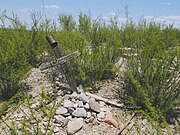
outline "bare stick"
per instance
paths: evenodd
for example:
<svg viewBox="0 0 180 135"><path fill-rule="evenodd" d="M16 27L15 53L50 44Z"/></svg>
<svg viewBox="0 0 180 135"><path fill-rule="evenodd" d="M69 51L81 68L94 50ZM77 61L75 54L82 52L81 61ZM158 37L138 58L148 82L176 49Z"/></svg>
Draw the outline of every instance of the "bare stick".
<svg viewBox="0 0 180 135"><path fill-rule="evenodd" d="M131 120L130 118L129 120L122 130L117 134L120 135L121 135L124 130L129 126L133 118L135 117L136 113L133 113L132 118L131 116Z"/></svg>
<svg viewBox="0 0 180 135"><path fill-rule="evenodd" d="M86 95L92 97L96 99L96 100L103 101L106 103L119 107L123 107L124 105L125 104L120 104L109 100L96 95L92 94L88 92L85 92Z"/></svg>

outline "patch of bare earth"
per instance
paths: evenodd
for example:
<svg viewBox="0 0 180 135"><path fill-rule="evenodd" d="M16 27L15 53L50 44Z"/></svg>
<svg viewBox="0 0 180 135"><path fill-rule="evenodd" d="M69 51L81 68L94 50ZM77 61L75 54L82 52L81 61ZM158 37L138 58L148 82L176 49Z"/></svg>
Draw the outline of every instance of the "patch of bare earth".
<svg viewBox="0 0 180 135"><path fill-rule="evenodd" d="M91 110L87 108L87 111L91 111L91 115L94 115L92 119L83 118L83 126L73 135L123 135L127 134L132 135L138 135L140 134L145 135L154 134L158 134L154 128L150 125L148 121L139 115L134 115L133 109L129 109L131 106L128 105L128 101L126 101L126 97L124 93L125 90L123 88L124 82L118 78L113 80L105 80L100 82L96 82L93 88L89 92L100 97L113 101L117 103L123 104L125 105L121 107L117 107L111 104L106 103L104 104L105 108L105 113L110 112L114 115L119 125L116 127L104 121L105 117L100 120L96 116L100 113L95 113ZM54 81L58 83L58 88L54 87L47 79L47 75L43 73L38 69L32 69L31 73L25 81L30 89L29 95L33 96L33 103L31 107L34 109L35 116L42 119L40 126L42 129L47 123L47 119L42 113L38 107L39 96L42 89L56 95L54 101L58 103L59 101L62 102L62 98L64 98L72 95L65 94L64 96L62 93L62 88L66 87L66 82L61 81L62 75ZM20 109L9 108L7 115L3 118L7 123L7 124L11 125L10 120L13 120L19 127L20 125L20 121L24 119L28 119L28 121L32 122L31 118L30 118L23 114L29 114L29 109L26 104L22 104ZM61 135L67 135L68 124L63 127L57 122L56 118L60 118L60 114L56 114L56 116L52 120L52 124L55 128L54 129L54 134ZM179 123L175 125L170 125L170 132L164 131L164 134L172 134L179 135L178 127ZM1 124L0 131L0 135L4 135L6 133L9 135L10 133L6 125L1 121L0 124ZM68 117L63 117L62 121L68 118L72 121L76 118L70 114ZM79 103L79 99L72 98L71 101ZM52 107L52 102L47 102L47 106ZM20 127L18 129L20 134L21 129ZM78 107L72 109L73 112ZM6 118L11 118L9 120ZM61 109L61 113L63 113ZM5 127L5 129L1 128ZM33 134L33 129L32 132Z"/></svg>

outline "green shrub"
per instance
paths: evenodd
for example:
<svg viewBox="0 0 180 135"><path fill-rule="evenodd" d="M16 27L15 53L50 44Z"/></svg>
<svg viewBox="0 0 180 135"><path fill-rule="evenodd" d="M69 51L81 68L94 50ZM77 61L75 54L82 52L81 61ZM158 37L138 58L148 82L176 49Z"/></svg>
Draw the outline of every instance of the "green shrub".
<svg viewBox="0 0 180 135"><path fill-rule="evenodd" d="M3 99L7 99L9 98L18 91L21 86L20 85L20 81L29 70L34 66L41 61L43 59L38 57L42 54L42 53L46 51L45 40L45 34L44 29L42 32L42 27L38 27L36 23L36 17L33 21L34 25L31 30L28 30L27 26L19 21L17 16L13 14L12 18L11 16L7 16L5 12L3 12L1 16L1 23L4 24L0 26L0 95L2 95ZM10 25L8 27L4 25L6 21L9 21Z"/></svg>
<svg viewBox="0 0 180 135"><path fill-rule="evenodd" d="M127 71L125 75L125 84L127 94L130 96L130 100L135 104L142 107L140 108L154 120L159 123L164 122L170 118L174 117L175 107L180 103L179 100L179 63L180 65L179 56L179 49L177 40L177 36L176 29L170 28L167 26L164 30L160 24L142 22L137 26L134 34L133 32L131 37L130 35L129 38L134 36L136 40L134 40L131 53L128 58ZM168 38L164 38L166 32Z"/></svg>

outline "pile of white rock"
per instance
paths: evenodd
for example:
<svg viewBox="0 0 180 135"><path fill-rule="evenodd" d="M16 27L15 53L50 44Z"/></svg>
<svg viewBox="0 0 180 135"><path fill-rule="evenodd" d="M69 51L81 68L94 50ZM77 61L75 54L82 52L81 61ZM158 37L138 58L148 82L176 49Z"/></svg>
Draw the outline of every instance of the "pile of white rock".
<svg viewBox="0 0 180 135"><path fill-rule="evenodd" d="M73 92L72 94L66 94L62 96L64 96L64 100L62 102L60 107L56 110L54 118L55 119L54 123L58 123L56 124L61 127L66 127L67 125L67 132L69 135L73 134L77 132L82 128L85 123L91 123L95 120L97 120L99 122L105 122L112 125L117 128L119 124L115 116L111 111L109 107L105 102L101 101L95 101L97 100L93 98L86 95L81 85L78 87L77 88L77 92Z"/></svg>
<svg viewBox="0 0 180 135"><path fill-rule="evenodd" d="M54 116L51 120L51 125L53 125L53 130L54 134L58 134L66 132L69 135L73 135L79 131L87 124L93 123L94 124L100 124L101 122L105 122L117 128L119 124L114 114L111 110L111 106L102 101L97 100L87 95L82 86L80 84L77 88L77 92L72 92L72 90L67 83L64 75L58 73L54 80L54 86L45 79L45 74L42 74L39 69L33 69L30 76L27 80L28 84L32 86L32 91L28 93L33 98L30 108L29 108L27 103L20 105L19 109L9 108L7 112L7 115L2 117L4 123L0 121L1 126L0 127L0 135L3 135L10 132L9 127L13 126L17 129L17 133L22 134L22 121L26 121L32 126L37 122L33 118L36 117L41 120L38 125L41 129L42 133L46 132L45 129L48 124L48 120L42 112L40 107L41 101L40 93L42 87L50 93L53 99L52 101L45 100L43 101L47 108L51 108L53 102L55 101L56 105L56 108ZM34 128L29 128L30 132L33 133ZM34 113L32 118L32 114L32 108ZM12 126L12 122L16 123Z"/></svg>

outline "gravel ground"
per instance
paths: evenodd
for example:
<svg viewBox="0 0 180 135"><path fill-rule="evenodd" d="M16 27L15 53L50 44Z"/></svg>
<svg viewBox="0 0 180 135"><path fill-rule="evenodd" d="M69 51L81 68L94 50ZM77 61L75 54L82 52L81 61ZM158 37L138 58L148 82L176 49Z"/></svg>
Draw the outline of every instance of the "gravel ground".
<svg viewBox="0 0 180 135"><path fill-rule="evenodd" d="M108 109L115 114L118 119L119 124L119 128L116 128L104 122L100 122L96 119L95 119L91 122L86 123L85 121L83 127L83 128L74 135L116 135L125 127L126 127L120 135L130 134L128 135L136 135L143 134L141 135L157 134L157 133L152 127L146 119L139 115L136 115L130 122L128 121L132 118L133 112L133 111L128 110L126 106L122 108L118 108L111 105L108 105ZM123 81L119 79L114 79L116 80L107 80L99 82L97 82L91 90L90 92L107 99L118 102L123 103L124 103L123 97L125 97L124 92L123 85ZM27 93L33 96L35 101L37 101L40 93L42 89L47 90L50 92L53 92L53 86L47 79L45 74L41 73L41 71L37 68L33 68L29 76L25 81L30 89L32 89ZM179 126L179 121L174 125L170 125L170 131L171 132L167 133L164 130L164 134L166 134L180 135ZM58 135L66 135L66 128L60 130L57 134ZM4 135L5 133L2 129L2 120L0 123L1 124L0 131L0 135ZM18 112L12 112L7 115L17 115ZM129 123L129 124L126 128L127 123ZM7 134L9 134L8 131Z"/></svg>

